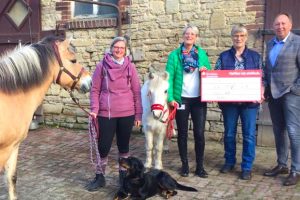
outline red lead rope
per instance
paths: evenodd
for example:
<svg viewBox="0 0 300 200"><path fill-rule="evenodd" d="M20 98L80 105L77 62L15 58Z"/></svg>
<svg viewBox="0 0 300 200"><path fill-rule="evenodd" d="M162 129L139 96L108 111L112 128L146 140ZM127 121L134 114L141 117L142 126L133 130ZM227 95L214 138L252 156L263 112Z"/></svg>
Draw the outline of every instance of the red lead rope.
<svg viewBox="0 0 300 200"><path fill-rule="evenodd" d="M167 122L167 126L166 135L167 139L171 140L169 139L171 139L173 135L174 125L173 121L175 118L177 109L177 105L173 106L175 107L169 107L169 114Z"/></svg>

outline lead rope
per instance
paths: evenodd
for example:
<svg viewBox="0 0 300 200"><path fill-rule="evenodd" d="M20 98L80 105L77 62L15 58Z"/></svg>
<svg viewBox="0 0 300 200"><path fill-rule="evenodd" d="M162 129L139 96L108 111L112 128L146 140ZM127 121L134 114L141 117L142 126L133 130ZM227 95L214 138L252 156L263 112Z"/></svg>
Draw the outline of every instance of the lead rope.
<svg viewBox="0 0 300 200"><path fill-rule="evenodd" d="M98 124L96 120L96 119L91 116L89 116L89 130L90 148L90 156L91 162L95 169L96 174L103 174L103 170L101 166L101 159L99 151L97 142L99 137L99 131Z"/></svg>
<svg viewBox="0 0 300 200"><path fill-rule="evenodd" d="M76 98L74 96L72 91L69 91L69 93L72 99L76 105L86 113L89 117L89 132L90 150L90 158L91 162L95 169L96 174L104 174L104 171L101 166L101 159L99 151L97 142L100 135L98 124L97 120L91 116L89 112L83 107L79 104L79 100Z"/></svg>
<svg viewBox="0 0 300 200"><path fill-rule="evenodd" d="M168 140L169 138L169 141L172 137L173 136L174 124L173 122L175 118L177 109L177 105L173 106L175 107L170 107L169 110L169 114L167 124L166 136Z"/></svg>

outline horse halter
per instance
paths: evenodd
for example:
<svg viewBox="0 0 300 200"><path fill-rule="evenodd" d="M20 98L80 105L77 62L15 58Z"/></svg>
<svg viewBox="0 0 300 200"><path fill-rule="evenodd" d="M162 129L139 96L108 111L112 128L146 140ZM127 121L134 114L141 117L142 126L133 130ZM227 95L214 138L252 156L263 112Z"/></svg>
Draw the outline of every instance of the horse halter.
<svg viewBox="0 0 300 200"><path fill-rule="evenodd" d="M63 88L68 91L72 99L78 107L82 109L86 114L90 115L90 113L83 107L79 104L79 100L78 99L74 97L73 91L74 91L76 85L80 79L84 71L84 70L83 66L80 71L80 72L77 77L72 74L69 70L64 67L59 53L57 45L53 42L52 44L55 54L57 60L59 64L60 70L56 79L55 83L59 84L60 83L60 79L63 72L70 76L73 81L73 83L70 89L70 90Z"/></svg>
<svg viewBox="0 0 300 200"><path fill-rule="evenodd" d="M60 70L56 79L55 83L59 84L60 83L60 79L63 72L64 72L68 75L70 76L73 81L73 83L70 89L72 91L73 91L76 85L80 79L84 71L84 70L83 66L80 71L80 72L77 77L70 72L69 70L64 67L59 53L57 45L53 42L52 44L55 54L57 60L59 64Z"/></svg>
<svg viewBox="0 0 300 200"><path fill-rule="evenodd" d="M158 110L162 111L162 112L158 118L154 117L156 119L163 123L167 123L168 121L168 116L166 120L163 120L164 116L169 113L168 107L165 108L165 106L161 104L152 104L151 107L151 111ZM150 103L151 102L152 96L151 97L151 92L149 91L147 95L149 99Z"/></svg>
<svg viewBox="0 0 300 200"><path fill-rule="evenodd" d="M168 116L164 121L163 119L165 115L169 112L168 108L165 109L165 106L164 106L160 104L152 104L151 107L151 111L157 110L161 110L162 112L159 117L160 118L157 118L160 122L165 123L169 122L168 121Z"/></svg>

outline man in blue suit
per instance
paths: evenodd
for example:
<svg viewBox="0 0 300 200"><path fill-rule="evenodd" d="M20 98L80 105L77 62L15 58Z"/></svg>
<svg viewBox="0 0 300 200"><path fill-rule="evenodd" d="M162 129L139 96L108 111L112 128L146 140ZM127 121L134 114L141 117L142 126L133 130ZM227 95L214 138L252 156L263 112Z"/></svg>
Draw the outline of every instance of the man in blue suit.
<svg viewBox="0 0 300 200"><path fill-rule="evenodd" d="M283 185L287 186L292 185L296 185L300 179L300 37L291 32L292 26L292 17L286 13L281 13L274 19L273 28L276 36L268 42L267 47L265 74L265 98L267 99L273 126L273 131L275 139L277 156L277 166L274 168L265 172L264 176L276 176L279 174L289 174L287 178L284 180ZM289 142L290 140L291 158L291 168L289 172L287 164L289 153Z"/></svg>

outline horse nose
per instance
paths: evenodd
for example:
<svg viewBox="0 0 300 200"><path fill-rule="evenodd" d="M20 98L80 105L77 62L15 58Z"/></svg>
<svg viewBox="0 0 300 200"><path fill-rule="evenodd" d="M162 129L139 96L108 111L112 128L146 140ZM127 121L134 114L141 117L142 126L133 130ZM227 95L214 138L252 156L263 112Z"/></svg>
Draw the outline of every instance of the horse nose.
<svg viewBox="0 0 300 200"><path fill-rule="evenodd" d="M80 89L81 92L86 93L90 91L92 83L92 79L91 76L87 76L83 78L82 79Z"/></svg>
<svg viewBox="0 0 300 200"><path fill-rule="evenodd" d="M160 118L162 113L160 112L162 111L159 111L155 110L157 111L153 110L152 113L155 120L156 118L156 120Z"/></svg>

